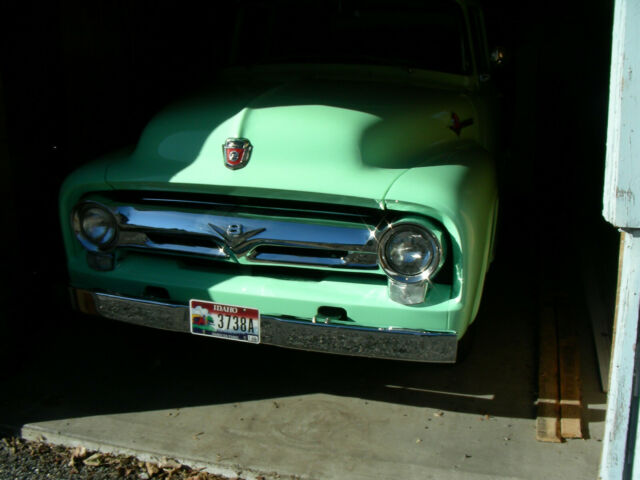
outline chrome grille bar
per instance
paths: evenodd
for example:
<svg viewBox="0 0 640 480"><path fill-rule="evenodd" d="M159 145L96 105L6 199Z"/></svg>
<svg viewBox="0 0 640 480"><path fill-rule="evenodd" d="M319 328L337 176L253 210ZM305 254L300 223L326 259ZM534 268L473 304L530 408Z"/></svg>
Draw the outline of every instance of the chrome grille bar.
<svg viewBox="0 0 640 480"><path fill-rule="evenodd" d="M161 208L129 206L116 206L111 208L118 221L120 234L115 248L122 247L202 255L245 264L258 263L305 265L338 268L367 269L378 269L376 227L365 223L325 220L306 221L299 219L283 217L265 217L240 213L226 214L168 210Z"/></svg>

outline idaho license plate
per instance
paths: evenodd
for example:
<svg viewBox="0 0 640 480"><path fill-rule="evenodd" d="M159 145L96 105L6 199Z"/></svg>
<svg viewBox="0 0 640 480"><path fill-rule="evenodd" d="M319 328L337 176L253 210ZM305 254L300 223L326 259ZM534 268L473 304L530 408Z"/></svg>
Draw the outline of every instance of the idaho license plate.
<svg viewBox="0 0 640 480"><path fill-rule="evenodd" d="M260 343L260 319L259 310L250 308L192 299L190 303L190 325L191 333L195 334L246 342L253 343Z"/></svg>

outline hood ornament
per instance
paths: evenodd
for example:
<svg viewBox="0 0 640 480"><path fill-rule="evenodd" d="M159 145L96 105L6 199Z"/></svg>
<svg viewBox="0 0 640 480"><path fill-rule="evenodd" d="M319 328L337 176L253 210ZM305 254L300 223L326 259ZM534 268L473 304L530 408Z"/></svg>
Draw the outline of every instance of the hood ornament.
<svg viewBox="0 0 640 480"><path fill-rule="evenodd" d="M226 244L222 247L227 255L231 252L236 254L241 253L244 248L249 244L250 239L266 230L265 228L261 228L245 231L244 226L240 224L231 224L224 227L216 225L212 223L208 223L208 225Z"/></svg>
<svg viewBox="0 0 640 480"><path fill-rule="evenodd" d="M223 146L222 145L223 151L224 163L226 167L234 170L242 168L248 163L252 149L253 148L249 140L245 138L228 138Z"/></svg>

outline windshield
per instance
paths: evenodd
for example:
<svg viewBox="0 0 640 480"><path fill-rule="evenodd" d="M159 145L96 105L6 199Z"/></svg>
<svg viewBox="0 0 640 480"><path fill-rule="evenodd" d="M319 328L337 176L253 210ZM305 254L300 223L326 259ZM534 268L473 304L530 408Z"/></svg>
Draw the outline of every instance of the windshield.
<svg viewBox="0 0 640 480"><path fill-rule="evenodd" d="M293 63L341 63L413 67L459 74L469 73L470 67L463 14L460 6L453 2L395 1L335 0L331 2L286 1L274 2L244 2L241 9L236 37L235 64Z"/></svg>

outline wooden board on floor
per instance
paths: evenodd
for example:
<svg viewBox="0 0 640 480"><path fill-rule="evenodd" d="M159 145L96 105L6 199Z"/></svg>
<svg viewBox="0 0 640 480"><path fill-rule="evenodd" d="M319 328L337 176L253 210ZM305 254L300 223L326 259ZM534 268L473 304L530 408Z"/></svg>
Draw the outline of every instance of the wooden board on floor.
<svg viewBox="0 0 640 480"><path fill-rule="evenodd" d="M543 305L541 310L539 334L539 391L537 407L536 434L536 440L546 442L561 442L559 423L558 356L555 315L552 305Z"/></svg>
<svg viewBox="0 0 640 480"><path fill-rule="evenodd" d="M571 312L567 305L560 305L557 310L556 320L558 325L558 341L560 392L560 433L562 438L583 438L581 421L582 411L580 388L580 366L576 332Z"/></svg>

